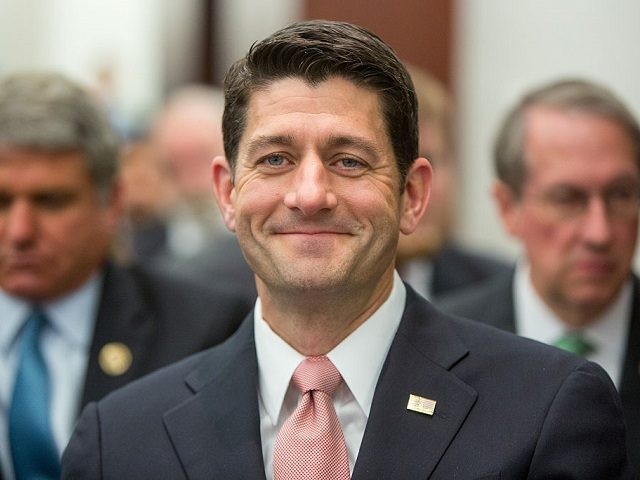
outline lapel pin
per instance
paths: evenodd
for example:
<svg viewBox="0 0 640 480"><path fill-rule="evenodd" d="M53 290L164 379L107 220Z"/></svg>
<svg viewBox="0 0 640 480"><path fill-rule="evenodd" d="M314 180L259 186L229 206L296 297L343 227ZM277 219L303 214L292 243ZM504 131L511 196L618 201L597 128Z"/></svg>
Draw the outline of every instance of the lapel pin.
<svg viewBox="0 0 640 480"><path fill-rule="evenodd" d="M119 376L125 373L129 368L132 362L133 357L130 349L122 343L118 342L111 342L106 344L101 348L98 359L99 364L104 373L110 376Z"/></svg>
<svg viewBox="0 0 640 480"><path fill-rule="evenodd" d="M410 394L407 406L407 410L413 411L419 413L431 416L434 414L435 407L436 405L436 401L431 399L412 394Z"/></svg>

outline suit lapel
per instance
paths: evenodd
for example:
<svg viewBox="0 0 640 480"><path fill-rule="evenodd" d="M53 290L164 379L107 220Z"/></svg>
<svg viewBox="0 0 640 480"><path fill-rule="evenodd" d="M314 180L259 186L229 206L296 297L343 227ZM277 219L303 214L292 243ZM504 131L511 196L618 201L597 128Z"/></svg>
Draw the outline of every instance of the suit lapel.
<svg viewBox="0 0 640 480"><path fill-rule="evenodd" d="M91 401L98 400L108 393L126 384L145 373L145 365L155 332L155 326L153 318L146 308L144 294L132 274L114 265L107 265L103 282L102 293L100 301L91 345L83 394L81 408ZM132 364L119 375L107 374L100 364L100 355L106 344L117 344L125 347L132 356ZM120 350L115 353L124 353Z"/></svg>
<svg viewBox="0 0 640 480"><path fill-rule="evenodd" d="M213 479L256 479L265 478L261 444L259 410L257 394L257 362L253 337L253 323L251 314L230 341L209 353L199 368L187 376L186 383L193 390L194 395L164 415L165 426L188 477L192 479L208 478Z"/></svg>
<svg viewBox="0 0 640 480"><path fill-rule="evenodd" d="M352 479L387 478L428 478L459 429L476 400L477 393L448 370L466 356L468 351L451 329L444 318L426 302L417 299L415 293L408 288L407 307L378 382L364 436L354 470ZM408 410L407 405L410 393L437 401L433 416Z"/></svg>
<svg viewBox="0 0 640 480"><path fill-rule="evenodd" d="M627 430L628 445L632 446L629 453L635 464L640 464L640 454L637 447L640 443L640 408L638 404L640 397L640 289L638 279L634 276L633 287L633 297L632 310L627 339L627 343L620 388L620 393Z"/></svg>
<svg viewBox="0 0 640 480"><path fill-rule="evenodd" d="M627 337L627 341L621 388L623 392L629 392L629 396L636 399L640 398L640 352L638 348L640 344L640 287L638 280L634 278L633 291L633 298L631 318L629 324L629 329Z"/></svg>

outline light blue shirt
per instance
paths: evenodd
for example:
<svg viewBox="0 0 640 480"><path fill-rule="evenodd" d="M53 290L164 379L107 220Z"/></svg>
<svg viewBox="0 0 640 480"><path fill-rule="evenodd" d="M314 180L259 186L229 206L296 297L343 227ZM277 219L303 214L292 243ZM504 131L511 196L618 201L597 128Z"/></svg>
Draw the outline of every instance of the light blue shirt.
<svg viewBox="0 0 640 480"><path fill-rule="evenodd" d="M344 382L333 395L334 406L343 430L351 473L355 463L366 425L379 375L402 317L406 299L406 290L399 276L395 271L392 290L388 298L367 320L326 355L344 378ZM259 397L261 437L266 476L273 479L273 446L277 435L284 421L293 413L301 396L290 383L293 372L305 357L295 350L276 334L262 318L261 305L258 298L254 312L255 340L259 374L258 393Z"/></svg>
<svg viewBox="0 0 640 480"><path fill-rule="evenodd" d="M88 362L89 350L96 317L102 280L102 276L96 273L79 289L60 299L40 306L49 320L41 334L41 349L49 372L51 383L51 425L55 442L59 452L63 451L71 435L78 412ZM2 318L0 322L0 460L5 480L10 480L14 478L9 445L7 418L19 359L20 339L23 328L32 308L32 304L0 290L0 310Z"/></svg>

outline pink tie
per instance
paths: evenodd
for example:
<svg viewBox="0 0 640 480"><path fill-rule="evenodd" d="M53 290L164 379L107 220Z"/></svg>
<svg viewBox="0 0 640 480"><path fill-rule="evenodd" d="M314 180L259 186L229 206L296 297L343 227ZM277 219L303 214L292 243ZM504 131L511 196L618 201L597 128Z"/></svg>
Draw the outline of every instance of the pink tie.
<svg viewBox="0 0 640 480"><path fill-rule="evenodd" d="M347 451L341 427L333 405L331 397L343 380L339 372L326 356L306 357L296 369L292 378L293 385L303 394L302 398L293 414L286 420L276 438L274 449L274 480L348 480L350 475Z"/></svg>

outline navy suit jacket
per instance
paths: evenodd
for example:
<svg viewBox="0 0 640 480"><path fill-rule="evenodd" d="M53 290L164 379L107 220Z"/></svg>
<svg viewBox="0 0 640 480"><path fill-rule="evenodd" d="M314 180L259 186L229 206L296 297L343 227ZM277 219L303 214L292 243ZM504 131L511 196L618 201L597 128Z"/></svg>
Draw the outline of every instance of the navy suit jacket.
<svg viewBox="0 0 640 480"><path fill-rule="evenodd" d="M619 398L607 374L598 366L560 350L470 321L444 315L408 287L407 303L402 319L379 378L352 479L492 479L559 478L602 479L634 478L627 463ZM253 332L253 320L250 314L237 332L225 343L158 371L86 407L63 458L63 479L264 479L257 387L258 371ZM406 409L410 393L437 401L432 417Z"/></svg>
<svg viewBox="0 0 640 480"><path fill-rule="evenodd" d="M431 279L430 290L433 302L437 304L441 298L459 289L466 288L476 285L496 275L506 273L511 269L510 264L497 258L470 251L451 243L442 248L432 260L433 271Z"/></svg>
<svg viewBox="0 0 640 480"><path fill-rule="evenodd" d="M233 334L253 305L246 297L222 287L210 287L175 279L158 271L136 268L124 268L109 262L105 267L103 284L80 404L84 406L89 402L98 400L108 393L154 370L220 343ZM101 367L99 361L100 352L105 345L114 341L126 345L132 354L132 363L125 373L115 376L107 374Z"/></svg>
<svg viewBox="0 0 640 480"><path fill-rule="evenodd" d="M508 274L495 277L490 281L471 289L460 291L447 298L440 306L446 311L453 314L475 319L498 328L515 333L516 327L513 286L514 271ZM633 301L621 381L619 388L627 431L627 439L629 456L635 466L635 471L640 473L640 287L638 279L634 276L633 287Z"/></svg>
<svg viewBox="0 0 640 480"><path fill-rule="evenodd" d="M222 287L208 287L175 279L158 271L139 268L125 268L109 263L106 267L82 396L81 405L98 400L108 393L152 371L221 342L233 334L253 305L244 298ZM107 343L116 342L126 345L132 353L133 360L127 371L118 376L112 376L104 372L99 363L100 351Z"/></svg>

